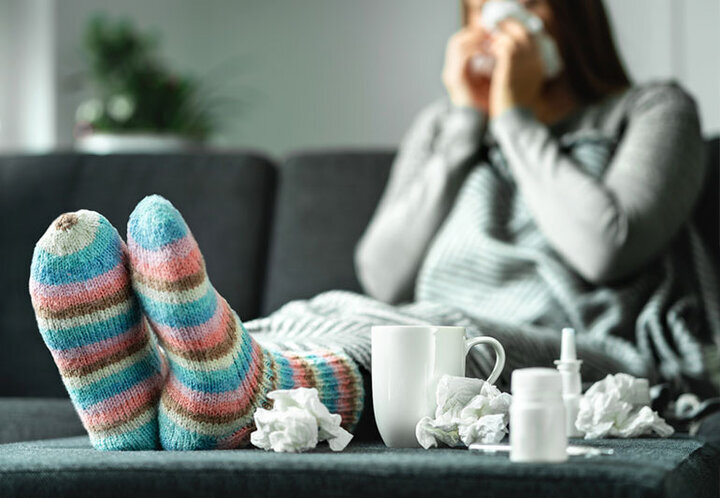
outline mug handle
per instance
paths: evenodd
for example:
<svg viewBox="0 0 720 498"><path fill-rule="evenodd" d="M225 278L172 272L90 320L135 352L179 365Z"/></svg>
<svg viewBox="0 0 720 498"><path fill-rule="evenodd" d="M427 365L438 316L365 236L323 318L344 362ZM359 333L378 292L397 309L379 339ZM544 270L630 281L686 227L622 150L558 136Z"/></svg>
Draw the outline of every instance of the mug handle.
<svg viewBox="0 0 720 498"><path fill-rule="evenodd" d="M504 349L500 342L494 338L487 336L483 336L465 340L465 357L473 347L479 344L488 344L493 348L496 355L496 360L495 365L490 375L487 380L488 383L493 384L496 382L505 366L506 357Z"/></svg>

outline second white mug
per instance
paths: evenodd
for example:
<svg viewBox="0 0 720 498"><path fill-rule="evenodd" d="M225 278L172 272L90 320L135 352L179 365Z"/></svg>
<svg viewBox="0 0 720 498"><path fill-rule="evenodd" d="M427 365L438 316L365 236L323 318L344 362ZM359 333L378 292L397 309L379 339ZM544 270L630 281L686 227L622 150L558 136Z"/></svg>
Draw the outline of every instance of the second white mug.
<svg viewBox="0 0 720 498"><path fill-rule="evenodd" d="M415 435L415 427L418 421L425 416L434 416L436 405L436 390L438 381L442 375L464 376L466 356L472 347L479 344L488 344L495 350L496 363L487 381L494 384L505 365L505 353L503 347L495 338L483 336L466 340L464 327L442 326L375 326L371 328L372 351L372 390L374 413L377 426L384 443L390 447L420 447Z"/></svg>

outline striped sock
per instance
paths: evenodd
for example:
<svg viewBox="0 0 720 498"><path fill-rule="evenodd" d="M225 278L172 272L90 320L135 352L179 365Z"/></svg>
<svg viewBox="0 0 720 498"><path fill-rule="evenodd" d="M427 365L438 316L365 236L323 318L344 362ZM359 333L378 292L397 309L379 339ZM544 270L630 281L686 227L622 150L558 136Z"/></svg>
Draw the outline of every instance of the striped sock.
<svg viewBox="0 0 720 498"><path fill-rule="evenodd" d="M68 392L94 447L100 450L132 450L155 449L159 446L157 407L163 381L161 358L131 288L126 247L115 228L103 217L95 212L82 210L62 215L56 219L37 243L31 265L30 294L40 332L56 363Z"/></svg>
<svg viewBox="0 0 720 498"><path fill-rule="evenodd" d="M131 215L128 225L128 240L134 289L169 361L170 373L162 394L159 412L161 445L166 449L193 449L234 448L245 446L254 427L253 415L257 407L269 407L272 402L266 396L271 390L301 387L317 387L322 402L332 411L341 415L343 427L352 431L360 417L364 396L362 381L357 365L346 355L325 350L300 352L273 350L263 347L249 335L237 315L212 286L206 274L203 257L183 218L170 202L159 196L150 196L141 201Z"/></svg>

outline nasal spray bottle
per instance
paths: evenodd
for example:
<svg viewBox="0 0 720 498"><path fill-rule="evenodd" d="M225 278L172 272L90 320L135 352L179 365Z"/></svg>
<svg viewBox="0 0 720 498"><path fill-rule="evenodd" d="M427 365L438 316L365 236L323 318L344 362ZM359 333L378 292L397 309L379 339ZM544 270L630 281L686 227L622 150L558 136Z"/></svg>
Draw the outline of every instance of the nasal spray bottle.
<svg viewBox="0 0 720 498"><path fill-rule="evenodd" d="M562 381L562 393L566 415L565 420L567 437L582 437L584 434L576 428L575 423L579 409L579 403L581 396L581 381L580 368L582 361L577 359L575 336L575 330L571 328L562 328L561 352L560 359L554 362L558 371L560 372Z"/></svg>

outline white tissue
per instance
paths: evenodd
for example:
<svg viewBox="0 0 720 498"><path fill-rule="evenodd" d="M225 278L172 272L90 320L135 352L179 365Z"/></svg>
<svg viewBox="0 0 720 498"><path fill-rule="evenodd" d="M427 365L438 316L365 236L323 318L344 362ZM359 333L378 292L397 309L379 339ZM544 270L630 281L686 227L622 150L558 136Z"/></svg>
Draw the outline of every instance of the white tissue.
<svg viewBox="0 0 720 498"><path fill-rule="evenodd" d="M437 406L434 419L426 416L416 424L416 436L420 444L426 449L437 446L439 441L451 446L459 446L461 442L467 446L474 443L492 444L500 442L507 433L508 415L511 398L509 394L500 392L495 386L480 379L443 375L438 383L436 394Z"/></svg>
<svg viewBox="0 0 720 498"><path fill-rule="evenodd" d="M495 30L502 21L510 18L514 19L523 25L531 33L536 34L542 31L544 27L542 20L533 14L520 3L516 1L504 1L492 0L485 3L481 16L483 26L486 30L491 31Z"/></svg>
<svg viewBox="0 0 720 498"><path fill-rule="evenodd" d="M251 443L257 447L278 452L301 452L313 448L321 441L327 440L332 451L340 451L345 448L352 438L352 434L340 427L341 419L340 414L331 414L319 399L317 388L299 388L285 390L276 390L268 393L268 398L275 401L271 411L260 407L255 412L254 417L256 429L250 436Z"/></svg>
<svg viewBox="0 0 720 498"><path fill-rule="evenodd" d="M576 427L585 433L585 439L612 437L630 438L649 434L653 432L662 437L667 437L673 434L674 429L670 426L654 411L649 406L650 399L647 380L639 379L627 374L620 373L615 375L609 375L604 379L593 384L580 400L579 412L576 422Z"/></svg>
<svg viewBox="0 0 720 498"><path fill-rule="evenodd" d="M533 14L520 3L515 1L503 1L493 0L485 3L482 10L481 17L483 26L487 31L491 32L497 29L500 22L507 19L512 18L522 24L531 34L535 35L544 65L544 70L546 78L552 78L559 74L563 66L556 44L544 31L544 25L541 19ZM494 64L494 59L488 55L476 55L471 61L471 66L473 70L483 74L491 74Z"/></svg>

